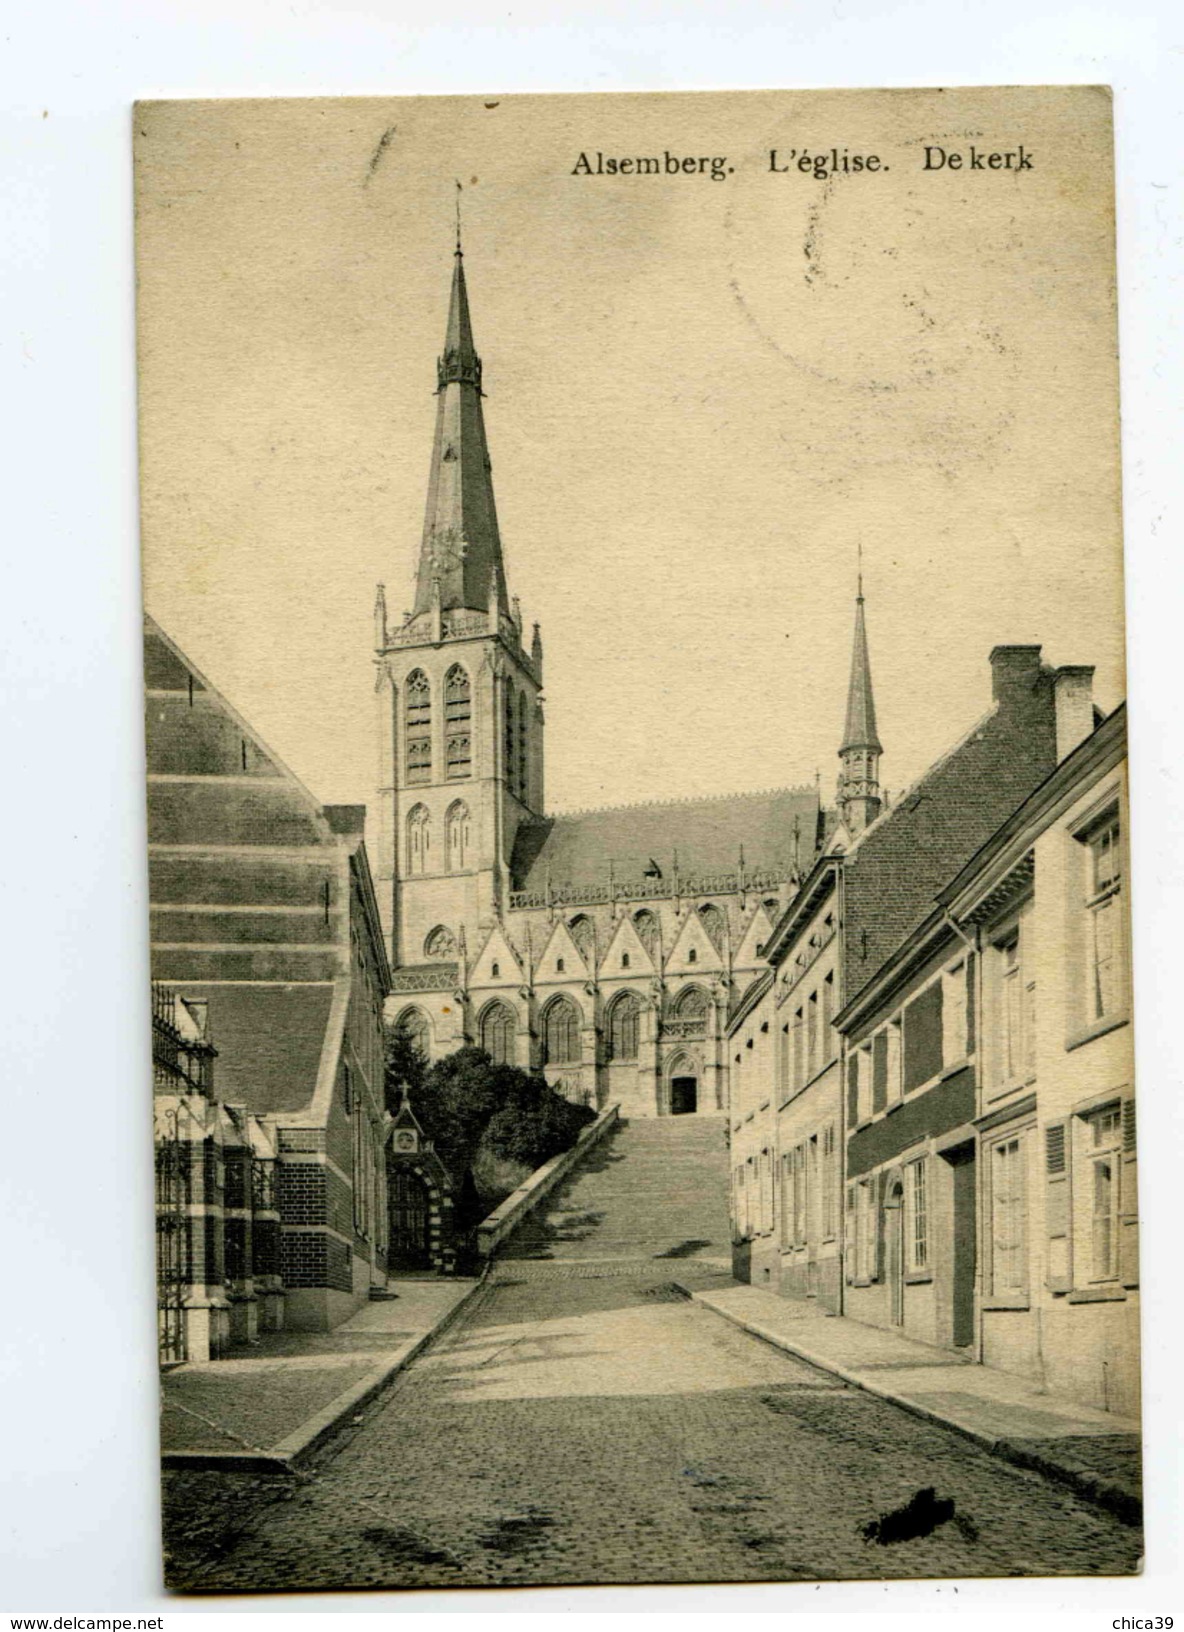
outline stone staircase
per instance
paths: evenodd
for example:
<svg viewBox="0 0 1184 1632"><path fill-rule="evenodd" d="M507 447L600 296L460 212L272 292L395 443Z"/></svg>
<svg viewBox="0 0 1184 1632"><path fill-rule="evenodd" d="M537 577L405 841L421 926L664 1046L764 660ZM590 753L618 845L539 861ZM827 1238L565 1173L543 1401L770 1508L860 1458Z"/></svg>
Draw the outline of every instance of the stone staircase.
<svg viewBox="0 0 1184 1632"><path fill-rule="evenodd" d="M722 1268L730 1264L726 1118L704 1115L624 1121L601 1142L500 1250L501 1258L566 1260L663 1259L673 1264L690 1259Z"/></svg>

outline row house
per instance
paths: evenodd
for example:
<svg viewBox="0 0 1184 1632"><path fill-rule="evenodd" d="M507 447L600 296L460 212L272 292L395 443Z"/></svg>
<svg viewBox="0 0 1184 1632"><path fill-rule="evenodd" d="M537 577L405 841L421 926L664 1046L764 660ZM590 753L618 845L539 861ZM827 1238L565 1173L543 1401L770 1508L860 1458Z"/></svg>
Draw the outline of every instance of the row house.
<svg viewBox="0 0 1184 1632"><path fill-rule="evenodd" d="M871 1320L900 1323L927 1340L961 1347L974 1342L973 1146L976 960L971 946L942 916L909 970L927 991L884 994L870 984L880 969L928 923L939 891L1057 766L1058 718L1082 716L1081 670L1049 670L1036 647L998 646L991 654L992 698L989 710L891 809L883 809L878 782L879 754L863 606L860 596L835 827L823 853L774 927L765 951L771 979L734 1010L728 1039L733 1090L728 1113L733 1186L734 1260L737 1276ZM941 1236L952 1261L934 1276L936 1219L957 1215L958 1225Z"/></svg>
<svg viewBox="0 0 1184 1632"><path fill-rule="evenodd" d="M159 1354L162 1365L218 1358L232 1343L252 1341L260 1332L282 1330L284 1292L279 1270L279 1218L275 1198L276 1147L272 1134L242 1105L227 1105L216 1096L214 1074L217 1051L210 1039L208 1005L154 983L152 991L152 1036Z"/></svg>

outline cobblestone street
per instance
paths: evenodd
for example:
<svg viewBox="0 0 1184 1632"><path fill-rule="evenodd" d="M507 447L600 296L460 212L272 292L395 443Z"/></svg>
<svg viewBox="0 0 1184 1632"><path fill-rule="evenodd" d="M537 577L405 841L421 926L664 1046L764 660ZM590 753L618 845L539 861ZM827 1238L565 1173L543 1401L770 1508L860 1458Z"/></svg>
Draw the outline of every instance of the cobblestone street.
<svg viewBox="0 0 1184 1632"><path fill-rule="evenodd" d="M441 1342L405 1372L336 1449L293 1488L254 1489L222 1539L222 1557L189 1569L176 1559L171 1584L210 1590L365 1586L388 1587L1130 1572L1137 1565L1139 1533L1037 1477L1000 1464L964 1440L839 1383L736 1330L679 1296L654 1261L507 1262ZM886 1544L865 1536L865 1528L932 1485L943 1515L931 1533ZM200 1502L203 1475L187 1475L171 1484L174 1508Z"/></svg>

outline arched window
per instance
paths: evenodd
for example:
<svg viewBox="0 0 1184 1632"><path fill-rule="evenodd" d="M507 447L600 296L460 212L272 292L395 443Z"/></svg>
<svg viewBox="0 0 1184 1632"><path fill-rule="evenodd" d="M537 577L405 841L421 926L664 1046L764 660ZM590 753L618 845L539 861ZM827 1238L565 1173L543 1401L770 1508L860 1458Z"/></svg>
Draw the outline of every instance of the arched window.
<svg viewBox="0 0 1184 1632"><path fill-rule="evenodd" d="M431 822L430 813L424 805L418 803L407 816L407 839L408 873L412 876L421 876L429 871L431 840Z"/></svg>
<svg viewBox="0 0 1184 1632"><path fill-rule="evenodd" d="M451 931L444 925L438 925L427 935L424 946L425 956L431 959L445 960L454 957L456 952L456 940Z"/></svg>
<svg viewBox="0 0 1184 1632"><path fill-rule="evenodd" d="M579 914L570 921L569 928L574 941L588 967L592 966L594 946L594 930L591 918L585 914Z"/></svg>
<svg viewBox="0 0 1184 1632"><path fill-rule="evenodd" d="M525 801L528 796L529 785L528 776L528 700L524 689L519 695L518 728L518 785L519 797Z"/></svg>
<svg viewBox="0 0 1184 1632"><path fill-rule="evenodd" d="M504 730L504 776L507 790L512 793L518 793L517 776L516 713L513 692L507 687L505 695Z"/></svg>
<svg viewBox="0 0 1184 1632"><path fill-rule="evenodd" d="M451 805L446 816L446 839L447 869L450 873L465 870L470 864L471 834L470 812L466 804L458 800Z"/></svg>
<svg viewBox="0 0 1184 1632"><path fill-rule="evenodd" d="M622 953L621 958L621 965L622 969L628 969L630 966L630 955L627 951Z"/></svg>
<svg viewBox="0 0 1184 1632"><path fill-rule="evenodd" d="M648 909L641 909L634 916L633 922L639 938L647 953L652 958L656 957L659 941L659 928L658 921L654 913Z"/></svg>
<svg viewBox="0 0 1184 1632"><path fill-rule="evenodd" d="M402 1035L411 1046L426 1059L430 1059L430 1044L431 1034L429 1020L422 1010L416 1007L408 1007L400 1013L396 1021L395 1031Z"/></svg>
<svg viewBox="0 0 1184 1632"><path fill-rule="evenodd" d="M432 753L431 746L431 689L427 674L417 669L407 679L405 699L406 752L407 779L409 783L424 783L431 780Z"/></svg>
<svg viewBox="0 0 1184 1632"><path fill-rule="evenodd" d="M448 671L445 680L446 772L448 779L467 778L471 772L471 689L469 675L459 663Z"/></svg>
<svg viewBox="0 0 1184 1632"><path fill-rule="evenodd" d="M644 1004L637 993L626 991L618 994L610 1004L607 1029L608 1059L613 1062L636 1060L638 1056L639 1034L639 1019Z"/></svg>
<svg viewBox="0 0 1184 1632"><path fill-rule="evenodd" d="M558 1064L578 1062L580 1058L580 1014L576 1005L570 998L561 995L552 1000L544 1012L543 1022L544 1064Z"/></svg>
<svg viewBox="0 0 1184 1632"><path fill-rule="evenodd" d="M691 986L683 990L679 995L674 1005L674 1018L681 1023L685 1035L705 1035L709 1010L711 1005L709 996L701 987Z"/></svg>
<svg viewBox="0 0 1184 1632"><path fill-rule="evenodd" d="M700 907L699 915L708 936L717 952L722 952L726 933L726 919L719 906L709 902Z"/></svg>
<svg viewBox="0 0 1184 1632"><path fill-rule="evenodd" d="M697 948L692 947L688 950L687 959L688 963L692 964L697 963Z"/></svg>
<svg viewBox="0 0 1184 1632"><path fill-rule="evenodd" d="M488 1053L496 1064L514 1064L515 1019L513 1012L507 1004L496 1000L485 1009L480 1022L480 1046Z"/></svg>

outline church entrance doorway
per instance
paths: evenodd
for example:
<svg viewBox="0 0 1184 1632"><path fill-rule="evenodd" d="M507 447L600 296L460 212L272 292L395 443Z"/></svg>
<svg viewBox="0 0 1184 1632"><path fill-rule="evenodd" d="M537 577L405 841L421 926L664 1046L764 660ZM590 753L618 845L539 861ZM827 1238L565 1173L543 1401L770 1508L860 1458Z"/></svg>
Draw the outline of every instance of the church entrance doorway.
<svg viewBox="0 0 1184 1632"><path fill-rule="evenodd" d="M408 1271L431 1268L430 1241L430 1210L428 1189L422 1180L406 1166L395 1166L390 1176L390 1260L392 1268Z"/></svg>
<svg viewBox="0 0 1184 1632"><path fill-rule="evenodd" d="M689 1114L697 1111L697 1078L690 1076L676 1076L671 1079L670 1111L672 1115Z"/></svg>

